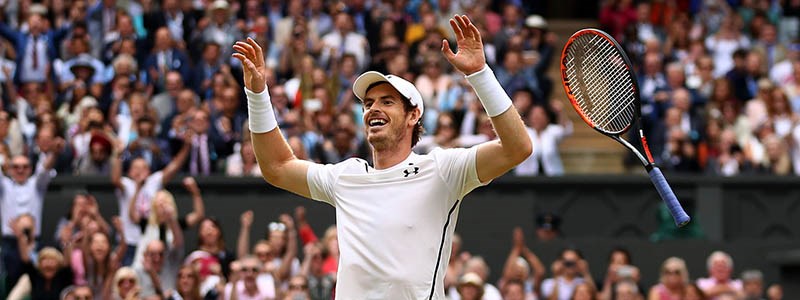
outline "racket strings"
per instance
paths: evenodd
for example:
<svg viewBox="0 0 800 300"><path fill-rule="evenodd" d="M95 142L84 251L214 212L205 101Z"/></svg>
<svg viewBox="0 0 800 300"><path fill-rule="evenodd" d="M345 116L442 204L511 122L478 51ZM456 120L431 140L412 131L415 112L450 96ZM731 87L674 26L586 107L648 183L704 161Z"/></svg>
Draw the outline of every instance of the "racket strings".
<svg viewBox="0 0 800 300"><path fill-rule="evenodd" d="M635 116L635 92L632 78L622 54L617 49L611 42L600 36L592 34L588 34L576 38L566 51L564 63L565 67L565 75L570 84L570 89L576 103L595 128L611 133L618 133L624 131L630 124Z"/></svg>

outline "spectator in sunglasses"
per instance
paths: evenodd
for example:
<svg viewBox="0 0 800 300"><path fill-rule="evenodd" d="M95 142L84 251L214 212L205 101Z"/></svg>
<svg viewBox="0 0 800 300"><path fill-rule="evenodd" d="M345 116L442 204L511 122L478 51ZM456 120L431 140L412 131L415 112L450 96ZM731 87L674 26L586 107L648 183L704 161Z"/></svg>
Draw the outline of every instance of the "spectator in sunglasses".
<svg viewBox="0 0 800 300"><path fill-rule="evenodd" d="M139 299L139 294L140 288L136 272L133 268L127 267L123 267L118 269L115 275L112 288L113 290L111 300L118 300Z"/></svg>
<svg viewBox="0 0 800 300"><path fill-rule="evenodd" d="M263 271L263 266L255 256L246 256L240 260L241 268L241 275L237 281L230 282L225 286L224 295L224 299L275 299L276 293L274 282L270 282L263 280L259 280Z"/></svg>
<svg viewBox="0 0 800 300"><path fill-rule="evenodd" d="M312 299L311 295L309 293L309 288L308 281L305 276L300 275L296 275L291 278L289 282L288 288L285 294L284 300L308 300ZM331 299L330 296L328 298L312 298L314 299Z"/></svg>

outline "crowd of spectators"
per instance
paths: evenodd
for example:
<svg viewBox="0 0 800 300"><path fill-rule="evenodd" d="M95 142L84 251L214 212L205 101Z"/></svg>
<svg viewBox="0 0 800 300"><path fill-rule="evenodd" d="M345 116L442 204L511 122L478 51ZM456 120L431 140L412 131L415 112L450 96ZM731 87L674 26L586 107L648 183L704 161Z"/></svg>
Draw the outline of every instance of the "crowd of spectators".
<svg viewBox="0 0 800 300"><path fill-rule="evenodd" d="M559 85L546 75L557 54L556 37L530 1L440 0L436 1L322 0L126 0L0 1L0 167L0 197L2 296L16 299L333 299L339 250L333 225L319 239L306 221L303 207L270 224L265 238L250 242L254 211L242 213L236 248L224 244L220 221L206 215L201 190L192 176L261 176L249 137L240 66L230 55L234 41L251 36L266 49L269 91L281 129L297 157L321 163L335 163L351 157L372 158L363 134L362 108L351 91L351 83L365 69L397 74L416 84L425 102L424 135L414 150L422 154L437 147L467 147L496 138L490 121L463 77L452 69L439 53L442 39L454 38L446 20L456 13L469 15L482 34L487 60L523 118L534 143L533 155L511 173L522 176L564 174L557 145L574 130L561 99L551 100ZM614 1L603 1L599 18L601 27L621 41L638 68L645 128L658 164L671 171L730 175L750 173L783 174L800 173L800 82L800 1ZM488 266L481 257L468 254L455 239L445 282L450 299L644 299L745 299L782 299L780 286L765 287L762 273L750 269L734 280L732 257L718 251L708 257L708 278L690 277L683 260L676 257L664 261L658 285L645 287L639 281L639 271L624 248L611 253L605 278L594 280L578 249L567 249L547 267L526 244L522 230L516 229L500 281L490 284ZM55 232L41 232L42 213L47 186L54 176L106 176L116 191L119 216L104 219L92 193L78 192ZM191 213L179 212L165 184L180 176L193 201ZM545 217L535 235L542 240L557 238L557 223ZM183 240L186 230L196 230L199 244L188 247Z"/></svg>
<svg viewBox="0 0 800 300"><path fill-rule="evenodd" d="M793 1L750 0L736 1L715 0L699 1L616 1L604 1L599 18L600 25L621 42L636 66L642 101L643 129L648 137L653 155L658 164L669 171L726 176L745 174L761 174L784 175L800 174L800 94L798 88L800 73L800 3Z"/></svg>

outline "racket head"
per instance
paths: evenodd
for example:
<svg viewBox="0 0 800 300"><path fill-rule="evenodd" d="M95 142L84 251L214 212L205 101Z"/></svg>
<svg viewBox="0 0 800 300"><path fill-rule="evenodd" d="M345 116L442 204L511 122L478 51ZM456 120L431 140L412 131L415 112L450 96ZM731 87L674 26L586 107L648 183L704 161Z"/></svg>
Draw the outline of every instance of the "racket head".
<svg viewBox="0 0 800 300"><path fill-rule="evenodd" d="M589 126L606 135L613 136L618 136L624 133L631 127L632 123L640 117L641 107L638 82L634 73L632 63L619 43L611 36L601 30L590 28L577 31L569 38L563 49L560 62L563 87L574 109Z"/></svg>

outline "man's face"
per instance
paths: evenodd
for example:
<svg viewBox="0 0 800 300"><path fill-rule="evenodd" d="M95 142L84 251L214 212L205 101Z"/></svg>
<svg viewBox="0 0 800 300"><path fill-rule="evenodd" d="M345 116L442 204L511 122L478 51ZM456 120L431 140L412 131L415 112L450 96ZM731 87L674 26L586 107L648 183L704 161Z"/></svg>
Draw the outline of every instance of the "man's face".
<svg viewBox="0 0 800 300"><path fill-rule="evenodd" d="M129 177L137 182L141 182L145 180L150 174L150 170L147 161L141 158L137 158L132 161L129 170Z"/></svg>
<svg viewBox="0 0 800 300"><path fill-rule="evenodd" d="M31 14L28 20L29 29L30 33L35 35L39 34L43 31L44 27L44 22L43 17L37 14Z"/></svg>
<svg viewBox="0 0 800 300"><path fill-rule="evenodd" d="M91 144L90 155L92 160L99 163L104 162L108 157L107 151L106 150L102 144L98 143L93 143L95 144Z"/></svg>
<svg viewBox="0 0 800 300"><path fill-rule="evenodd" d="M202 110L198 110L193 116L190 125L191 128L195 133L200 134L206 133L210 127L209 116L206 112Z"/></svg>
<svg viewBox="0 0 800 300"><path fill-rule="evenodd" d="M746 296L749 297L756 298L760 298L763 293L763 285L762 281L758 280L749 280L745 282L744 281L743 288Z"/></svg>
<svg viewBox="0 0 800 300"><path fill-rule="evenodd" d="M148 245L148 246L144 254L146 259L150 262L151 266L158 269L163 265L163 261L165 250L164 244L159 241L157 241Z"/></svg>
<svg viewBox="0 0 800 300"><path fill-rule="evenodd" d="M182 90L178 95L176 99L176 107L179 113L185 113L194 106L195 102L195 98L193 93L189 90Z"/></svg>
<svg viewBox="0 0 800 300"><path fill-rule="evenodd" d="M10 165L11 171L11 175L14 181L21 184L27 180L30 176L32 172L32 168L30 162L30 160L26 157L21 155L13 158Z"/></svg>
<svg viewBox="0 0 800 300"><path fill-rule="evenodd" d="M380 84L370 89L365 96L363 102L365 111L363 117L369 143L377 150L389 149L398 145L400 141L408 135L410 137L415 124L417 120L417 114L413 113L406 113L404 106L404 101L400 93L388 84Z"/></svg>

